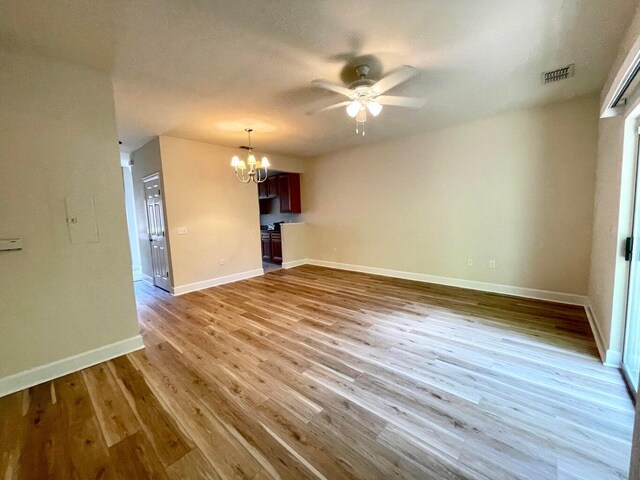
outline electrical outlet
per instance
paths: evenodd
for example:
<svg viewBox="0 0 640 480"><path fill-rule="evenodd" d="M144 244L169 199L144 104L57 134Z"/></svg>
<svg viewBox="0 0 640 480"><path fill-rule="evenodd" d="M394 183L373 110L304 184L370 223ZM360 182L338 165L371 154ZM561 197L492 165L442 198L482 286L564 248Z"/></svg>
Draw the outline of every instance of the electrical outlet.
<svg viewBox="0 0 640 480"><path fill-rule="evenodd" d="M496 264L495 260L490 260L489 263L489 268L493 269L496 268Z"/></svg>
<svg viewBox="0 0 640 480"><path fill-rule="evenodd" d="M467 261L467 265L469 266L473 266L473 260L470 258L468 258Z"/></svg>
<svg viewBox="0 0 640 480"><path fill-rule="evenodd" d="M177 235L183 235L187 234L187 228L185 227L178 227L176 231Z"/></svg>
<svg viewBox="0 0 640 480"><path fill-rule="evenodd" d="M222 265L226 264L225 263L225 259L224 258L220 258L219 260L219 264Z"/></svg>

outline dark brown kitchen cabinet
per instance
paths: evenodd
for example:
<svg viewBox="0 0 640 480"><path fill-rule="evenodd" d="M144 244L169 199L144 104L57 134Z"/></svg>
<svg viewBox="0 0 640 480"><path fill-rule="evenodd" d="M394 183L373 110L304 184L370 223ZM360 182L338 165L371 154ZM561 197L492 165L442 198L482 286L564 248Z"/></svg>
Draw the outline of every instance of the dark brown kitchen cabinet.
<svg viewBox="0 0 640 480"><path fill-rule="evenodd" d="M278 176L267 177L267 180L263 182L258 184L258 195L259 199L275 198L279 195L278 188Z"/></svg>
<svg viewBox="0 0 640 480"><path fill-rule="evenodd" d="M268 180L266 181L258 184L258 197L259 199L263 199L268 198Z"/></svg>
<svg viewBox="0 0 640 480"><path fill-rule="evenodd" d="M271 176L273 177L268 177L267 181L263 183L267 184L267 193L269 198L277 197L278 195L278 177L276 176Z"/></svg>
<svg viewBox="0 0 640 480"><path fill-rule="evenodd" d="M264 261L271 261L271 234L268 232L261 232L262 253L262 257Z"/></svg>
<svg viewBox="0 0 640 480"><path fill-rule="evenodd" d="M282 242L280 233L271 233L271 262L281 264L283 259L282 256Z"/></svg>
<svg viewBox="0 0 640 480"><path fill-rule="evenodd" d="M280 202L280 213L301 213L300 175L296 173L277 175L278 183L278 195Z"/></svg>
<svg viewBox="0 0 640 480"><path fill-rule="evenodd" d="M282 264L282 247L281 232L265 232L261 232L262 254L263 260L268 262Z"/></svg>

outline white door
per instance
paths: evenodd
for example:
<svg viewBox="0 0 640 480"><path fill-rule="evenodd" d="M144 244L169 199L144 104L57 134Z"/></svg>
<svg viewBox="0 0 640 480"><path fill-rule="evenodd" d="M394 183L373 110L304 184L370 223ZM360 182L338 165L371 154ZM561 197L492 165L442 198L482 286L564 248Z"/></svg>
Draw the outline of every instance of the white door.
<svg viewBox="0 0 640 480"><path fill-rule="evenodd" d="M622 366L624 375L632 391L637 395L640 370L640 194L638 182L638 174L636 171L636 184L635 191L632 236L627 239L625 247L625 257L629 264L629 274L625 328L625 335Z"/></svg>
<svg viewBox="0 0 640 480"><path fill-rule="evenodd" d="M148 234L153 272L153 279L154 285L167 291L170 291L169 267L164 218L162 190L160 179L160 174L154 174L143 179L145 195L148 230Z"/></svg>

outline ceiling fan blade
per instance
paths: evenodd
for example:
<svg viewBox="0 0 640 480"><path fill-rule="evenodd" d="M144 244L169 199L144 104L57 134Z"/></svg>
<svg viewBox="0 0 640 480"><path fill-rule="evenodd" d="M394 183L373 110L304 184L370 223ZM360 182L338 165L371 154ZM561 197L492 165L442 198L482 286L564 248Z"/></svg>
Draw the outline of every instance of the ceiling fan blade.
<svg viewBox="0 0 640 480"><path fill-rule="evenodd" d="M339 108L348 106L353 101L349 100L347 101L341 102L334 104L318 109L307 112L308 115L312 115L323 112Z"/></svg>
<svg viewBox="0 0 640 480"><path fill-rule="evenodd" d="M414 108L420 108L424 106L426 102L423 98L380 95L382 96L376 96L375 101L383 105L396 106Z"/></svg>
<svg viewBox="0 0 640 480"><path fill-rule="evenodd" d="M408 65L404 65L391 72L381 79L370 88L378 94L381 94L417 75L419 73L417 69Z"/></svg>
<svg viewBox="0 0 640 480"><path fill-rule="evenodd" d="M317 87L322 88L350 97L356 92L344 86L333 83L322 79L312 80L312 84Z"/></svg>

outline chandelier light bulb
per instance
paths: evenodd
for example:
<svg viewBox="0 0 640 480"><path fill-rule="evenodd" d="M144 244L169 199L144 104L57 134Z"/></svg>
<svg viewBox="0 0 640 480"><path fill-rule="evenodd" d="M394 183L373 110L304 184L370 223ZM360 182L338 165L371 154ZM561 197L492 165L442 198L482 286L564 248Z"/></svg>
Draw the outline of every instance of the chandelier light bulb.
<svg viewBox="0 0 640 480"><path fill-rule="evenodd" d="M351 118L356 117L361 108L361 104L358 100L354 100L353 102L349 104L346 108L347 113Z"/></svg>
<svg viewBox="0 0 640 480"><path fill-rule="evenodd" d="M237 168L241 170L245 170L246 169L246 165L245 161L241 160L238 163L238 164Z"/></svg>
<svg viewBox="0 0 640 480"><path fill-rule="evenodd" d="M382 110L382 105L379 103L375 101L370 101L367 103L367 107L370 113L375 117L379 115Z"/></svg>
<svg viewBox="0 0 640 480"><path fill-rule="evenodd" d="M267 168L271 166L269 161L267 157L265 156L263 156L261 160L261 168Z"/></svg>
<svg viewBox="0 0 640 480"><path fill-rule="evenodd" d="M255 166L257 162L255 156L251 153L250 153L247 160L248 165L251 167Z"/></svg>
<svg viewBox="0 0 640 480"><path fill-rule="evenodd" d="M238 156L233 156L232 160L231 161L231 166L235 168L236 168L239 166L240 162L240 160Z"/></svg>

